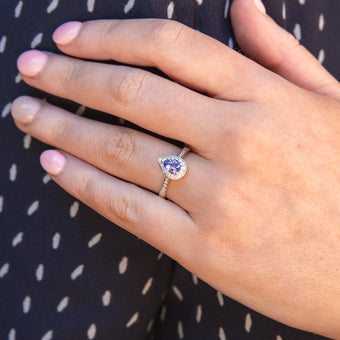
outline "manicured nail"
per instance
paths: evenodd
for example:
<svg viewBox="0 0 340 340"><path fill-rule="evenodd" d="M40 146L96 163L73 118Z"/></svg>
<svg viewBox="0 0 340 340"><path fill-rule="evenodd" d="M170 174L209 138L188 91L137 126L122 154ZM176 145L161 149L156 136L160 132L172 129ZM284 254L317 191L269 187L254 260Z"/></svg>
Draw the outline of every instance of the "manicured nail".
<svg viewBox="0 0 340 340"><path fill-rule="evenodd" d="M30 50L25 52L20 55L17 61L17 66L20 72L21 73L25 76L30 77L34 77L41 71L45 64L49 56L45 53L37 50Z"/></svg>
<svg viewBox="0 0 340 340"><path fill-rule="evenodd" d="M14 120L22 124L26 124L30 123L33 119L36 113L40 110L41 106L41 105L40 101L34 98L26 96L21 96L14 100L11 107L12 117L13 115Z"/></svg>
<svg viewBox="0 0 340 340"><path fill-rule="evenodd" d="M257 8L262 14L266 14L266 9L262 1L260 0L253 0L254 3Z"/></svg>
<svg viewBox="0 0 340 340"><path fill-rule="evenodd" d="M66 158L59 152L56 150L47 150L42 153L40 157L40 162L45 171L50 174L56 176L60 173L64 166L66 162Z"/></svg>
<svg viewBox="0 0 340 340"><path fill-rule="evenodd" d="M53 34L52 38L55 43L61 45L65 45L70 43L78 34L82 25L82 23L78 21L71 21L66 23L65 23L58 27Z"/></svg>

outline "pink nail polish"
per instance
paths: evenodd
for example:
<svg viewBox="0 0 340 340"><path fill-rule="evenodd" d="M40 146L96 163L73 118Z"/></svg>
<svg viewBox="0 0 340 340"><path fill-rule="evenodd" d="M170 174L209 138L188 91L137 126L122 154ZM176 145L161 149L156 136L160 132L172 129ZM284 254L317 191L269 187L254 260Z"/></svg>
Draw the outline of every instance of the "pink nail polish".
<svg viewBox="0 0 340 340"><path fill-rule="evenodd" d="M53 34L52 38L55 43L61 45L65 45L70 43L78 34L82 25L82 23L78 21L71 21L66 23L65 23L58 27Z"/></svg>
<svg viewBox="0 0 340 340"><path fill-rule="evenodd" d="M59 174L64 167L65 163L66 163L66 159L61 153L56 150L47 150L42 153L40 157L40 161L41 165L47 173L48 173L55 176L59 175Z"/></svg>
<svg viewBox="0 0 340 340"><path fill-rule="evenodd" d="M13 101L11 109L12 115L16 122L23 124L29 124L33 119L36 113L40 110L41 106L41 105L40 101L34 98L27 96L22 96L17 98Z"/></svg>
<svg viewBox="0 0 340 340"><path fill-rule="evenodd" d="M257 8L262 14L266 14L266 9L262 1L260 0L253 0L254 3Z"/></svg>
<svg viewBox="0 0 340 340"><path fill-rule="evenodd" d="M37 50L30 50L25 52L20 55L17 61L17 66L20 72L21 73L25 76L30 77L34 77L41 71L45 64L49 56L45 53Z"/></svg>

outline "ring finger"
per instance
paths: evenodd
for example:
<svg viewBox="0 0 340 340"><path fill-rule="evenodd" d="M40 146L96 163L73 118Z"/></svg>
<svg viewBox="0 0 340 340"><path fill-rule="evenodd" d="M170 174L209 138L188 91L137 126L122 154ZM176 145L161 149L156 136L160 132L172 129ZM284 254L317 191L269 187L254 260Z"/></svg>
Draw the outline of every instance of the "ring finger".
<svg viewBox="0 0 340 340"><path fill-rule="evenodd" d="M138 131L123 127L110 125L74 115L62 109L34 98L24 96L16 99L12 106L12 113L18 127L23 131L46 143L66 151L106 172L152 191L158 193L161 187L164 176L158 165L157 159L162 156L177 155L180 149L174 145ZM202 169L209 166L208 161L196 154L190 153L186 156L189 166L188 174L180 181L172 181L167 192L167 197L184 208L190 210L188 204L192 199L193 190L198 195L204 179L201 177ZM194 170L200 168L200 172Z"/></svg>

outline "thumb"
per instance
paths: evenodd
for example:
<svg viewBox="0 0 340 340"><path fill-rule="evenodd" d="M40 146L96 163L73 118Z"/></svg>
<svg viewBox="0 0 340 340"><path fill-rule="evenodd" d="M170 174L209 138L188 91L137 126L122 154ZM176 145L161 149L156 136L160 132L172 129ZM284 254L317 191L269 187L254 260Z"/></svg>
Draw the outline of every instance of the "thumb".
<svg viewBox="0 0 340 340"><path fill-rule="evenodd" d="M231 20L236 39L238 44L247 55L258 63L280 75L295 84L303 88L322 94L340 98L340 86L338 81L319 63L317 59L294 38L294 36L276 24L269 16L265 14L265 8L263 4L260 0L234 0L230 9L231 15Z"/></svg>

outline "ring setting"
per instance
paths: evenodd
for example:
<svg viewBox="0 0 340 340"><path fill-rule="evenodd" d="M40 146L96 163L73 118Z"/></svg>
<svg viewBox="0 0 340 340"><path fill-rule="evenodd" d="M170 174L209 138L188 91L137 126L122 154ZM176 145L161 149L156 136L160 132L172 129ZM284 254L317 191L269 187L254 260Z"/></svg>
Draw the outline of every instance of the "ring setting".
<svg viewBox="0 0 340 340"><path fill-rule="evenodd" d="M166 177L172 180L178 180L182 178L186 173L187 169L187 163L181 157L175 156L165 156L167 157L162 157L158 159L159 166Z"/></svg>
<svg viewBox="0 0 340 340"><path fill-rule="evenodd" d="M162 157L158 159L158 163L161 169L165 176L162 187L159 194L160 198L165 198L166 191L170 180L178 180L182 178L186 174L187 170L187 164L183 157L191 150L185 146L181 151L178 156L173 156L173 155Z"/></svg>

